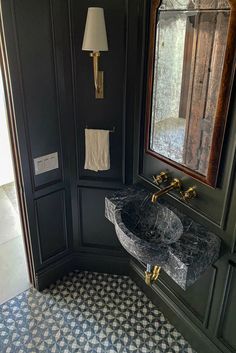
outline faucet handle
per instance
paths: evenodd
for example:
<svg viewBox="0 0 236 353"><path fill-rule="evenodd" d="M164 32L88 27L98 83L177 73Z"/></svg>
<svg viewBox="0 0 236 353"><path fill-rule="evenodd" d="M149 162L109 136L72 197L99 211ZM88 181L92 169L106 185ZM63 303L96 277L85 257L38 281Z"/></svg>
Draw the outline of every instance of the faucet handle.
<svg viewBox="0 0 236 353"><path fill-rule="evenodd" d="M154 174L153 177L153 182L158 185L162 183L167 181L168 179L168 174L165 172L160 172L160 174L155 176Z"/></svg>
<svg viewBox="0 0 236 353"><path fill-rule="evenodd" d="M173 188L174 189L181 189L182 183L178 178L174 178L171 182L171 184L170 184Z"/></svg>
<svg viewBox="0 0 236 353"><path fill-rule="evenodd" d="M181 192L182 200L186 202L190 202L190 200L197 197L196 187L194 186L192 187L190 187L186 190Z"/></svg>

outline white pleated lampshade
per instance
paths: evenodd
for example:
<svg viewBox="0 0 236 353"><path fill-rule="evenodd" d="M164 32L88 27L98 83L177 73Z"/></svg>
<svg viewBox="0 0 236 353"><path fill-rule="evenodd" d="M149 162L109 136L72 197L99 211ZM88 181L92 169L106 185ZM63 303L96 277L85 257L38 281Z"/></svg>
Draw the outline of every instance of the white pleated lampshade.
<svg viewBox="0 0 236 353"><path fill-rule="evenodd" d="M89 51L97 52L100 51L108 51L108 47L106 29L105 23L104 12L103 8L95 7L89 7L88 10L86 23L83 41L82 50Z"/></svg>

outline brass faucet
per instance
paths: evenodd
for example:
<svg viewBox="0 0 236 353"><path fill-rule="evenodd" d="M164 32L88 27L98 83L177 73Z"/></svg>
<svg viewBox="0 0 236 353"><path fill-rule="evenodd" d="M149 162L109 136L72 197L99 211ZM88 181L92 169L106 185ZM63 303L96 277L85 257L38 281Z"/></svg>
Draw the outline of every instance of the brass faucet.
<svg viewBox="0 0 236 353"><path fill-rule="evenodd" d="M153 194L151 199L152 203L156 203L159 197L163 195L164 194L165 194L174 189L180 189L181 185L181 183L179 179L175 178L174 178L170 184L170 185L163 189L162 189L159 191Z"/></svg>

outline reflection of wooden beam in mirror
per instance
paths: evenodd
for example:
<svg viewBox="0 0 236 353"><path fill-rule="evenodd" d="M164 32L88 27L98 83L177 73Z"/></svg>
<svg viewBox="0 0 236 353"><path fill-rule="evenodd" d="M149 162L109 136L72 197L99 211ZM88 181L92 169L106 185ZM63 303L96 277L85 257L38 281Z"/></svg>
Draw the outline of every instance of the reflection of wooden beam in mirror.
<svg viewBox="0 0 236 353"><path fill-rule="evenodd" d="M222 17L220 12L216 11L208 12L201 12L198 28L198 37L196 53L196 59L194 71L190 112L190 119L187 133L186 148L186 165L190 168L206 176L214 121L215 111L217 104L217 99L219 92L219 84L212 85L214 81L220 82L219 72L220 66L214 67L219 60L223 63L224 51L215 50L215 48L219 49L217 42L224 39L223 45L225 46L226 31L217 27L222 25L220 18ZM206 109L210 97L212 102L206 116ZM227 31L228 19L225 23ZM216 33L220 32L220 38ZM206 127L207 131L203 132Z"/></svg>
<svg viewBox="0 0 236 353"><path fill-rule="evenodd" d="M206 104L204 118L202 125L202 142L201 149L207 153L207 158L201 158L199 162L199 170L206 170L208 165L210 148L212 144L212 137L213 129L215 122L215 116L221 81L221 77L224 60L229 19L229 12L218 12L216 19L216 25L213 48L212 53L208 91ZM220 69L220 75L218 74Z"/></svg>
<svg viewBox="0 0 236 353"><path fill-rule="evenodd" d="M199 171L199 160L201 152L200 149L201 145L202 131L201 125L205 110L205 103L207 98L207 94L209 77L209 69L211 62L212 49L214 41L215 23L215 12L211 13L206 13L202 12L200 16L198 27L198 36L196 52L196 58L193 77L192 93L190 111L190 119L187 133L186 148L186 165L192 169L206 175L206 171Z"/></svg>
<svg viewBox="0 0 236 353"><path fill-rule="evenodd" d="M194 27L196 26L196 22L198 15L194 16L188 16L186 23L186 29L184 49L183 70L180 101L179 112L179 117L184 118L186 119L188 115L188 109L189 89L191 82L191 75L192 67L193 59L192 61L193 55L192 56L193 52L194 46L196 46L196 41L194 41Z"/></svg>
<svg viewBox="0 0 236 353"><path fill-rule="evenodd" d="M188 131L189 127L190 117L190 110L192 91L193 78L194 74L194 70L196 55L196 49L198 34L197 30L199 22L199 13L193 16L188 16L186 23L186 31L185 40L183 70L181 90L180 100L179 117L186 119L185 137L184 141L183 154L183 164L186 164L186 144Z"/></svg>

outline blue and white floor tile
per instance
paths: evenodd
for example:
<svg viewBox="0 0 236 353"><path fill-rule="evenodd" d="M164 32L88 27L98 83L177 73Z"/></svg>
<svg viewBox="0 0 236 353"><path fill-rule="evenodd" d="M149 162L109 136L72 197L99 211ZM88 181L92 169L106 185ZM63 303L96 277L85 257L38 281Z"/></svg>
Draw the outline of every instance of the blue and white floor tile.
<svg viewBox="0 0 236 353"><path fill-rule="evenodd" d="M0 306L0 353L7 353L55 353L59 352L68 353L88 353L174 353L178 352L185 353L194 353L194 351L179 332L167 321L163 315L151 302L129 277L123 276L84 272L73 272L40 294L34 289L30 289Z"/></svg>

